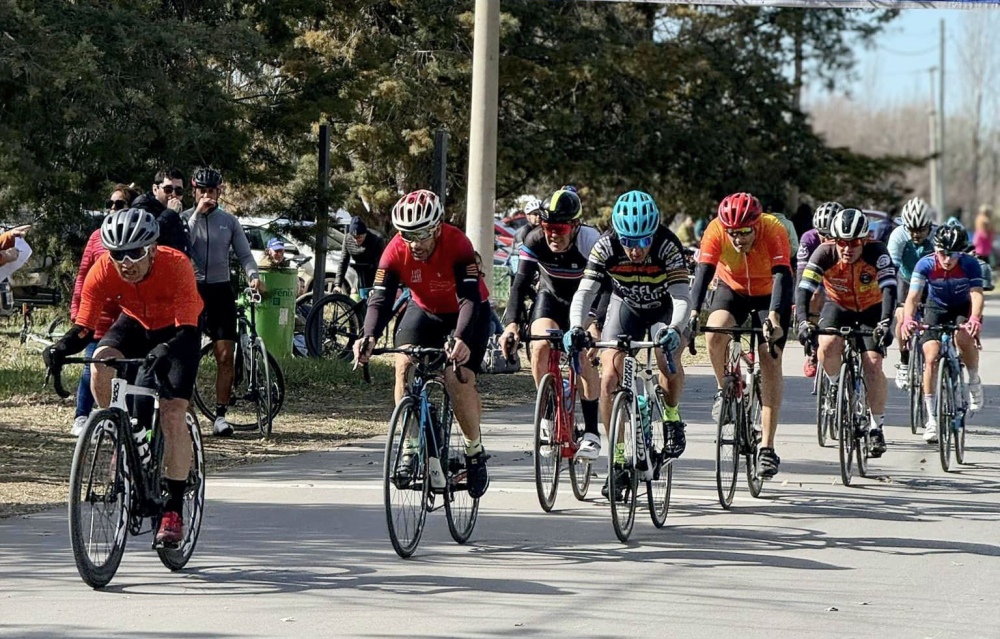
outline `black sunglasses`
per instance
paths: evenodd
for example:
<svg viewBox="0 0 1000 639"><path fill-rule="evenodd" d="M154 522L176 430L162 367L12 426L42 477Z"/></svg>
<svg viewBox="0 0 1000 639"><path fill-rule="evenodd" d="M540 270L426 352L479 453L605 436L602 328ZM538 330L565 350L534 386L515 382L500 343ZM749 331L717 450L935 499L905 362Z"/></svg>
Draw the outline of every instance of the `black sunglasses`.
<svg viewBox="0 0 1000 639"><path fill-rule="evenodd" d="M169 195L173 193L179 196L183 195L184 191L183 187L176 187L172 185L160 185L159 188Z"/></svg>
<svg viewBox="0 0 1000 639"><path fill-rule="evenodd" d="M106 207L112 210L119 210L127 208L128 204L127 201L118 199L114 199L106 201Z"/></svg>

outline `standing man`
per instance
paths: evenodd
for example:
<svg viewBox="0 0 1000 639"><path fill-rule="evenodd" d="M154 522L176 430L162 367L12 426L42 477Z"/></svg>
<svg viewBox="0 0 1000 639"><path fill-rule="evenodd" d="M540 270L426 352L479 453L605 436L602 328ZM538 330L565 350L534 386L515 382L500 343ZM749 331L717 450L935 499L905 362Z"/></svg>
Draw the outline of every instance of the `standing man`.
<svg viewBox="0 0 1000 639"><path fill-rule="evenodd" d="M358 294L362 299L367 298L369 292L374 283L374 279L382 253L385 249L387 242L383 237L369 232L361 217L355 216L351 220L347 233L344 238L336 280L335 289L340 292L345 292L346 274L353 259L358 285Z"/></svg>
<svg viewBox="0 0 1000 639"><path fill-rule="evenodd" d="M156 218L160 231L158 245L166 246L190 255L190 248L187 228L180 216L183 210L184 176L177 168L164 168L156 173L151 191L139 196L130 205L149 212Z"/></svg>
<svg viewBox="0 0 1000 639"><path fill-rule="evenodd" d="M231 214L219 207L218 202L222 192L222 176L217 170L205 167L197 169L192 180L197 205L181 214L188 225L192 259L198 291L204 303L202 328L214 344L214 353L217 364L216 394L217 402L213 433L217 436L230 436L234 432L225 417L231 397L234 372L234 350L237 337L237 320L236 295L230 282L229 255L231 248L241 263L251 287L256 290L260 289L259 273L246 236L238 220Z"/></svg>

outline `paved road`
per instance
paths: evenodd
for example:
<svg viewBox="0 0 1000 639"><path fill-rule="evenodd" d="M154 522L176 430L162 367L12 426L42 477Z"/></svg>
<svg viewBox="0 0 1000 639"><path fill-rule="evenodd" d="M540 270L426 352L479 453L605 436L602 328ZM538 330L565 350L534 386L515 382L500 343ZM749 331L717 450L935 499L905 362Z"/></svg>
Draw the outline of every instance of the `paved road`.
<svg viewBox="0 0 1000 639"><path fill-rule="evenodd" d="M91 591L80 581L72 561L63 509L0 522L0 636L73 637L414 636L639 636L716 637L732 631L742 637L1000 637L1000 441L996 411L1000 403L1000 313L992 313L983 357L989 407L970 422L968 465L955 475L942 473L935 450L908 432L904 395L892 387L887 432L891 452L872 466L877 478L841 487L835 448L820 449L814 440L812 385L800 375L800 349L791 347L786 367L786 401L778 440L783 472L754 500L741 483L732 512L719 508L714 487L714 429L707 420L713 385L704 368L693 371L685 404L690 445L676 472L673 502L666 528L655 530L642 510L630 545L615 540L606 503L598 498L603 469L587 503L576 502L564 483L553 514L542 514L535 498L528 446L530 410L526 404L487 416L488 446L494 455L492 484L471 542L462 548L450 541L443 513L433 513L417 556L404 562L393 553L386 534L380 489L381 441L373 440L210 477L206 518L197 552L187 572L170 575L147 548L148 536L132 542L116 578L104 592Z"/></svg>

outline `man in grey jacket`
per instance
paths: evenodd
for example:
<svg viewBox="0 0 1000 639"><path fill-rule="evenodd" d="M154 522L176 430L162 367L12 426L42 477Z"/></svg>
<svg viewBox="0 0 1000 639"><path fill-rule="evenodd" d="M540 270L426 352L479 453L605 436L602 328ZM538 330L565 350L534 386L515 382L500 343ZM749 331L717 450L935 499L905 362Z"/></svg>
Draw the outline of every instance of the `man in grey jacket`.
<svg viewBox="0 0 1000 639"><path fill-rule="evenodd" d="M251 287L259 291L260 283L258 270L242 227L235 217L218 206L218 201L222 191L222 175L212 168L199 168L191 180L195 191L196 206L181 214L188 225L192 260L199 292L204 302L203 329L214 344L214 353L217 364L216 395L217 401L213 433L217 436L230 436L234 432L226 420L227 408L231 398L234 370L234 350L237 337L237 320L236 295L230 283L229 254L231 248L241 263Z"/></svg>

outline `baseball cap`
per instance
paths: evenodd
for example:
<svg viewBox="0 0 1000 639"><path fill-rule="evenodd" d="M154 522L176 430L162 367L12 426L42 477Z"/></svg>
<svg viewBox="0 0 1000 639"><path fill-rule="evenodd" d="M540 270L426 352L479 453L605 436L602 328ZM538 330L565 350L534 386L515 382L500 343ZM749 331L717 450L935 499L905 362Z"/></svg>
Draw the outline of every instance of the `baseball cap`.
<svg viewBox="0 0 1000 639"><path fill-rule="evenodd" d="M284 244L282 240L276 237L272 237L267 244L267 248L271 250L284 250L285 248Z"/></svg>

